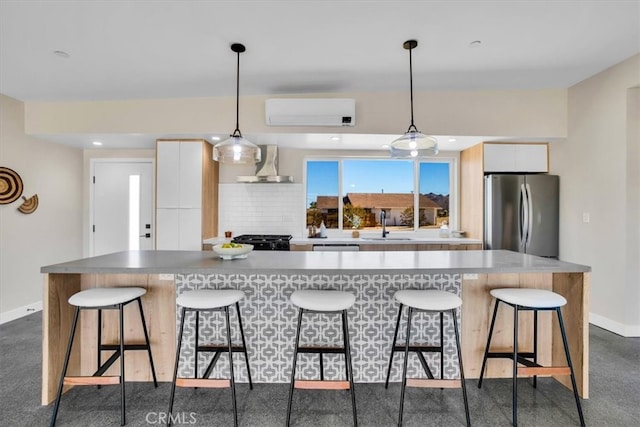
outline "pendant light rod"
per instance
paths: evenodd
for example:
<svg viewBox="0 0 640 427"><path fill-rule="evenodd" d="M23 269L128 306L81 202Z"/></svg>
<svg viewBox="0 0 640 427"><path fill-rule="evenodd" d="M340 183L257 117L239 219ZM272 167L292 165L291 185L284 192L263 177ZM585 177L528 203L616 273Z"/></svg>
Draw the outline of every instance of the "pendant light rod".
<svg viewBox="0 0 640 427"><path fill-rule="evenodd" d="M403 47L409 51L410 78L410 95L411 117L411 122L408 130L414 129L417 130L417 129L414 123L414 118L413 95L413 90L412 67L412 51L418 44L417 40L409 40L403 43Z"/></svg>
<svg viewBox="0 0 640 427"><path fill-rule="evenodd" d="M410 102L411 122L406 133L392 142L389 146L390 153L392 158L413 158L435 156L438 152L437 138L431 136L422 134L416 127L414 121L413 75L412 64L412 50L418 46L417 40L412 39L404 42L403 45L404 49L409 50L410 86Z"/></svg>
<svg viewBox="0 0 640 427"><path fill-rule="evenodd" d="M227 164L255 164L261 161L261 149L255 144L245 139L242 135L239 126L239 81L240 59L240 54L246 50L245 45L238 43L232 43L231 50L237 54L236 85L236 126L234 131L229 138L214 145L213 152L213 160Z"/></svg>
<svg viewBox="0 0 640 427"><path fill-rule="evenodd" d="M231 50L237 53L237 62L236 85L236 126L232 136L236 136L243 137L239 128L239 79L240 57L240 53L244 52L246 49L244 45L239 43L235 43L231 45Z"/></svg>

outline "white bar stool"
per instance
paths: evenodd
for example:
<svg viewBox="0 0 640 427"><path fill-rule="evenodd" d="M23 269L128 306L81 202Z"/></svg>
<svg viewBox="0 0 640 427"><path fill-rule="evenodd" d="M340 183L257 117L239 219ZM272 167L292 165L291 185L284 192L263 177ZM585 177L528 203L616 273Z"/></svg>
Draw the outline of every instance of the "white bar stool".
<svg viewBox="0 0 640 427"><path fill-rule="evenodd" d="M517 374L533 375L533 387L537 387L536 375L540 374L555 375L570 375L581 426L585 424L578 392L561 311L561 307L568 303L564 297L551 291L539 289L515 288L492 289L490 293L496 300L483 360L478 387L481 388L487 360L489 358L507 358L513 360L512 385L513 393L512 398L513 426L517 426ZM565 354L568 366L564 367L543 367L537 363L537 334L538 326L537 317L538 311L556 311L563 342ZM501 302L514 308L514 325L513 352L490 352L489 350L498 308ZM522 310L529 310L534 312L534 335L533 352L518 352L518 313ZM525 365L518 368L518 364Z"/></svg>
<svg viewBox="0 0 640 427"><path fill-rule="evenodd" d="M231 392L234 418L234 425L238 426L238 420L236 400L233 361L233 352L240 352L244 353L250 389L253 389L246 344L239 307L239 301L243 299L245 295L242 291L231 289L216 290L206 289L183 292L176 300L177 305L182 306L181 319L176 353L175 364L168 415L168 426L172 421L172 413L176 387L230 388ZM200 311L217 311L224 312L226 323L227 345L199 345L199 315ZM195 312L195 365L194 378L177 378L186 314L189 310ZM210 379L209 376L223 351L228 352L230 375L229 379ZM229 309L231 305L235 305L237 314L242 343L242 346L234 346L232 342ZM198 378L197 358L200 352L216 352L202 377Z"/></svg>
<svg viewBox="0 0 640 427"><path fill-rule="evenodd" d="M294 389L318 389L347 390L351 391L354 426L357 426L357 418L356 405L349 337L347 311L355 303L355 296L348 292L329 290L299 290L292 293L290 301L299 308L290 387L286 425L290 426L293 393ZM300 346L300 333L304 311L318 313L341 314L344 346L338 347ZM298 353L315 353L320 355L320 380L296 380L295 377ZM324 380L322 358L324 353L344 353L347 380Z"/></svg>
<svg viewBox="0 0 640 427"><path fill-rule="evenodd" d="M146 292L145 288L135 287L115 287L111 288L93 288L76 293L69 298L68 302L76 308L60 380L51 422L51 427L55 426L62 393L64 385L111 385L120 384L121 392L121 425L125 425L126 421L125 414L125 369L124 352L128 350L147 350L154 383L154 387L158 386L141 299ZM93 309L98 310L98 328L97 338L98 370L91 376L66 376L80 310ZM124 344L124 306L137 300L146 344ZM119 330L120 336L118 344L102 344L101 330L102 326L102 313L103 309L119 309ZM120 376L102 376L118 358L120 358ZM100 361L102 351L115 351L104 364Z"/></svg>
<svg viewBox="0 0 640 427"><path fill-rule="evenodd" d="M394 352L399 351L404 351L404 360L398 426L402 426L404 400L406 387L439 388L462 388L467 426L470 426L470 420L459 335L456 314L456 309L462 305L462 300L456 295L449 292L437 290L399 290L393 296L400 304L398 318L393 339L385 387L387 388ZM413 312L440 312L440 346L411 346L410 341L411 323ZM444 379L442 354L444 345L443 328L443 315L446 311L452 315L457 353L459 363L460 379ZM427 374L427 379L416 378L407 379L408 356L410 351L416 352L420 359L421 363ZM435 380L421 352L438 352L441 356L441 378ZM402 312L404 306L408 307L406 331L406 340L404 346L397 345L396 341Z"/></svg>

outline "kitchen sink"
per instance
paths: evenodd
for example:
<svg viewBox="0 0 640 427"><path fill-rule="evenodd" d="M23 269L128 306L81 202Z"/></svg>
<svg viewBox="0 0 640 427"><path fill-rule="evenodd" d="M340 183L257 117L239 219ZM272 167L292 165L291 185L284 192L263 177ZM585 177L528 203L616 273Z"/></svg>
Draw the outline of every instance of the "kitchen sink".
<svg viewBox="0 0 640 427"><path fill-rule="evenodd" d="M413 239L406 237L405 237L362 237L362 240L383 241L409 241Z"/></svg>

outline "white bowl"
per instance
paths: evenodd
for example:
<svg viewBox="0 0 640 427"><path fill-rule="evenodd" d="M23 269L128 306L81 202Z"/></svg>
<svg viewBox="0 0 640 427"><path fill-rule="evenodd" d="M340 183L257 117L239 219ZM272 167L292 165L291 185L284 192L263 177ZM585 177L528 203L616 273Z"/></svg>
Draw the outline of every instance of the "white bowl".
<svg viewBox="0 0 640 427"><path fill-rule="evenodd" d="M464 236L466 232L465 231L453 230L455 231L451 231L451 236L455 238L460 238L464 237Z"/></svg>
<svg viewBox="0 0 640 427"><path fill-rule="evenodd" d="M220 255L224 259L243 258L247 256L247 254L253 250L253 245L247 244L240 244L240 246L231 248L224 248L222 244L217 245L213 246L213 251Z"/></svg>

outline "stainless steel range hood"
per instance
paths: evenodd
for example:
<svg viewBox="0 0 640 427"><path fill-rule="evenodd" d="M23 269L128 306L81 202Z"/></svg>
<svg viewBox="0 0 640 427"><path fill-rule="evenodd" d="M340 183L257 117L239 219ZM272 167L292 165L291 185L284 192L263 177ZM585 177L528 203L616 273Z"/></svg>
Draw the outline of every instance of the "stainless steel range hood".
<svg viewBox="0 0 640 427"><path fill-rule="evenodd" d="M256 174L252 176L237 176L237 182L244 183L292 183L294 177L278 175L278 166L277 145L260 145L262 161L256 164Z"/></svg>

